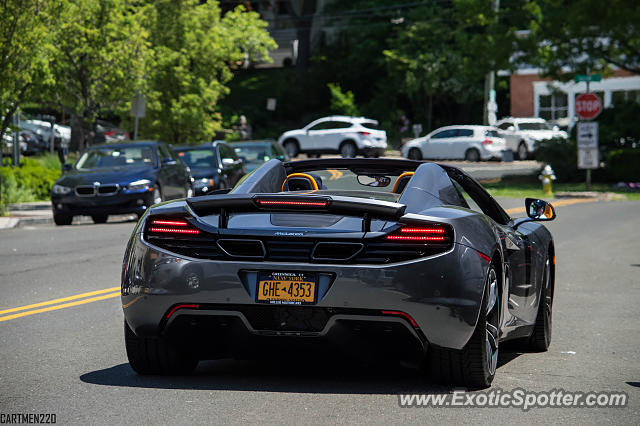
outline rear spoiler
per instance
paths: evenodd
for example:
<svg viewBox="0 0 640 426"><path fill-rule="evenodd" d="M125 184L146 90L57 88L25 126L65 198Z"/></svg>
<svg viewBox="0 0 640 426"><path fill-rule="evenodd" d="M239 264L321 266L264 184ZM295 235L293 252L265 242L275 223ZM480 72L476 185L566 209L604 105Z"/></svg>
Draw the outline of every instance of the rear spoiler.
<svg viewBox="0 0 640 426"><path fill-rule="evenodd" d="M241 212L294 212L301 213L308 212L363 217L363 232L369 232L372 218L387 220L397 220L405 214L406 205L383 201L363 199L355 197L334 196L295 195L289 194L230 194L226 195L216 195L187 199L187 204L199 217L219 213L219 228L226 228L229 214Z"/></svg>

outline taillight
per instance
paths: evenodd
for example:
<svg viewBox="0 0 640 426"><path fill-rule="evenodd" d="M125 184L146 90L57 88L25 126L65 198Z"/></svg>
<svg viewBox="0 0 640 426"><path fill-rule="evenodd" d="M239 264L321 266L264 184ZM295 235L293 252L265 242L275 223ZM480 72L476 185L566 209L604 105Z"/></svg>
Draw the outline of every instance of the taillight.
<svg viewBox="0 0 640 426"><path fill-rule="evenodd" d="M258 206L268 208L282 208L286 209L291 208L325 208L329 206L329 201L323 200L284 200L266 199L256 198L255 201Z"/></svg>
<svg viewBox="0 0 640 426"><path fill-rule="evenodd" d="M115 131L113 130L108 130L110 131L105 131L104 134L106 136L113 136L115 135Z"/></svg>
<svg viewBox="0 0 640 426"><path fill-rule="evenodd" d="M436 244L450 244L452 241L452 230L450 226L445 224L431 224L427 225L405 225L386 236L386 240L411 243L418 243L427 244L431 243Z"/></svg>
<svg viewBox="0 0 640 426"><path fill-rule="evenodd" d="M358 134L362 135L367 136L371 134L370 132L363 131L359 131Z"/></svg>
<svg viewBox="0 0 640 426"><path fill-rule="evenodd" d="M482 145L486 145L494 143L493 142L493 140L489 138L485 138L485 139L482 143Z"/></svg>
<svg viewBox="0 0 640 426"><path fill-rule="evenodd" d="M161 218L157 219L151 218L147 228L149 234L186 234L197 235L201 231L197 229L185 220L181 220L166 218Z"/></svg>

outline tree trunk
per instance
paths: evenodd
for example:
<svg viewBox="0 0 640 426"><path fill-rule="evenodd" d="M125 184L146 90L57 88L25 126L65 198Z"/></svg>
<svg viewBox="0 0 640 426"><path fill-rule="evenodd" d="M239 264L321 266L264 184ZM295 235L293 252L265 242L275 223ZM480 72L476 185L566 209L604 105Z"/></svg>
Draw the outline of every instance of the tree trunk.
<svg viewBox="0 0 640 426"><path fill-rule="evenodd" d="M71 130L70 151L82 152L86 147L85 143L87 139L88 135L86 123L84 117L74 112L71 115Z"/></svg>
<svg viewBox="0 0 640 426"><path fill-rule="evenodd" d="M311 50L311 32L313 20L313 16L316 11L316 4L317 0L292 0L292 9L295 15L296 34L298 41L298 49L296 63L296 69L299 76L302 76L306 71L308 67Z"/></svg>

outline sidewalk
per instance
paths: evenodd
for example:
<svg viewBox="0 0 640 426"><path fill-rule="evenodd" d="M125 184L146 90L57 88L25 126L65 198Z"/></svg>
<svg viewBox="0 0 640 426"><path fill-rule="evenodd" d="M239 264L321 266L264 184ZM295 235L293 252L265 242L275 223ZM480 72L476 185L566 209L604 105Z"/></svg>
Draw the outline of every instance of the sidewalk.
<svg viewBox="0 0 640 426"><path fill-rule="evenodd" d="M34 202L15 204L11 204L8 206L9 216L0 216L0 229L19 227L38 224L46 224L53 223L53 217L50 201L45 201L41 202Z"/></svg>

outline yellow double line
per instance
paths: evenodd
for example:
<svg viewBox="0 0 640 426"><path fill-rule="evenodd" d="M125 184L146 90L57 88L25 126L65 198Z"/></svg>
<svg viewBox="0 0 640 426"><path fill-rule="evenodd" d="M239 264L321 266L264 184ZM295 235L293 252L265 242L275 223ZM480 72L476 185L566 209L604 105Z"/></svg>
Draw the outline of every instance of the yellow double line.
<svg viewBox="0 0 640 426"><path fill-rule="evenodd" d="M576 198L574 199L559 200L551 204L555 207L566 206L574 204L599 201L597 199L591 198ZM507 209L504 211L509 214L523 213L526 212L525 207L519 207Z"/></svg>
<svg viewBox="0 0 640 426"><path fill-rule="evenodd" d="M331 175L329 179L330 180L334 180L338 179L343 176L343 172L339 170L332 169L328 169L327 172L329 172Z"/></svg>
<svg viewBox="0 0 640 426"><path fill-rule="evenodd" d="M120 295L120 286L70 296L9 309L0 311L0 322L22 317L42 313L71 307L116 297Z"/></svg>

